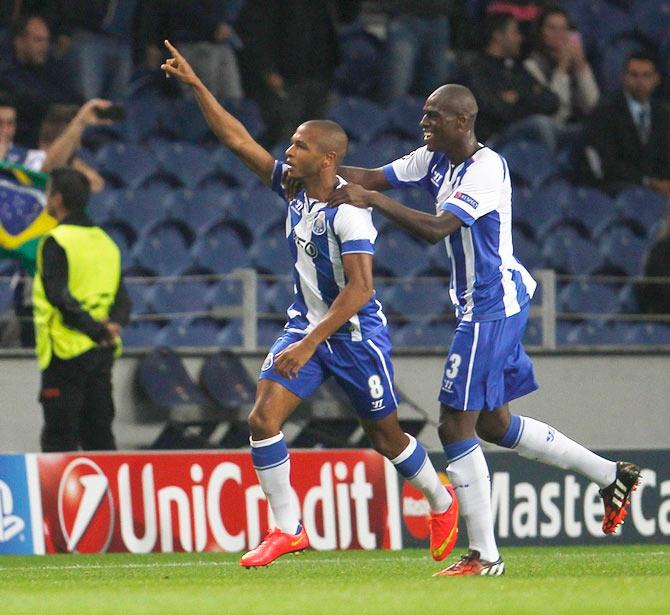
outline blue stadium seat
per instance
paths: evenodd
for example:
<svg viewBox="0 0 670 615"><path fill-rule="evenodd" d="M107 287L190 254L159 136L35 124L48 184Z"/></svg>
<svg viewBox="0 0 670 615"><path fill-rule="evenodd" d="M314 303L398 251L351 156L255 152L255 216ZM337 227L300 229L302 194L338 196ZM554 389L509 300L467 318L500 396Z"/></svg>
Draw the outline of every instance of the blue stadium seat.
<svg viewBox="0 0 670 615"><path fill-rule="evenodd" d="M116 186L137 189L146 183L150 178L158 176L160 172L157 164L150 151L140 146L115 143L102 147L98 153L97 160L101 174Z"/></svg>
<svg viewBox="0 0 670 615"><path fill-rule="evenodd" d="M258 236L261 229L266 230L276 225L281 226L285 221L287 209L285 201L278 195L265 186L258 186L245 190L239 191L234 203L229 206L232 217L244 222L246 226L250 229L254 236Z"/></svg>
<svg viewBox="0 0 670 615"><path fill-rule="evenodd" d="M11 306L13 297L13 290L8 282L0 281L0 315ZM5 274L0 273L1 276Z"/></svg>
<svg viewBox="0 0 670 615"><path fill-rule="evenodd" d="M168 218L170 207L175 197L175 192L171 189L161 185L154 185L150 187L123 191L119 195L115 205L109 212L109 220L124 222L131 226L137 236L141 235L149 227Z"/></svg>
<svg viewBox="0 0 670 615"><path fill-rule="evenodd" d="M176 223L165 222L148 229L146 234L137 242L133 249L133 257L136 263L156 272L160 275L173 275L188 265L190 261L189 246L182 227Z"/></svg>
<svg viewBox="0 0 670 615"><path fill-rule="evenodd" d="M360 25L355 26L340 34L340 61L335 71L335 80L338 91L346 95L367 96L373 93L377 84L379 72L378 67L381 54L381 43L372 35L364 30Z"/></svg>
<svg viewBox="0 0 670 615"><path fill-rule="evenodd" d="M423 109L424 99L410 96L404 96L391 102L386 111L387 121L387 129L397 134L404 139L415 141L418 147L422 140L422 132L419 123L423 115Z"/></svg>
<svg viewBox="0 0 670 615"><path fill-rule="evenodd" d="M640 232L648 233L651 228L660 220L664 217L667 211L667 207L666 200L659 194L651 189L639 186L628 188L621 192L615 200L615 206L619 213L619 217L622 219L635 221L639 226Z"/></svg>
<svg viewBox="0 0 670 615"><path fill-rule="evenodd" d="M542 144L532 141L518 141L504 145L500 153L507 161L512 177L520 181L525 185L535 188L557 173L557 166L553 154Z"/></svg>
<svg viewBox="0 0 670 615"><path fill-rule="evenodd" d="M608 265L623 272L627 275L641 275L642 273L645 250L644 243L630 230L625 227L614 227L601 237L599 241L599 250Z"/></svg>
<svg viewBox="0 0 670 615"><path fill-rule="evenodd" d="M246 129L252 136L256 140L262 139L266 129L259 106L254 100L246 98L241 100L228 100L223 103L226 109L244 125Z"/></svg>
<svg viewBox="0 0 670 615"><path fill-rule="evenodd" d="M257 332L258 339L257 346L262 349L269 349L276 340L282 335L285 323L285 319L282 315L280 318L269 320L259 320Z"/></svg>
<svg viewBox="0 0 670 615"><path fill-rule="evenodd" d="M535 318L531 318L528 322L522 341L525 346L538 346L542 344L542 338L543 332L541 319Z"/></svg>
<svg viewBox="0 0 670 615"><path fill-rule="evenodd" d="M209 309L213 310L224 307L239 306L242 304L243 296L242 284L241 280L235 279L223 279L215 282L208 288L205 298L205 302Z"/></svg>
<svg viewBox="0 0 670 615"><path fill-rule="evenodd" d="M209 286L207 282L200 280L191 280L182 278L172 281L161 281L155 283L148 294L147 299L153 311L159 314L195 312L205 312L208 308L206 300L206 295Z"/></svg>
<svg viewBox="0 0 670 615"><path fill-rule="evenodd" d="M151 148L163 171L169 175L176 177L181 185L188 188L193 188L205 179L218 173L218 168L206 149L187 143L168 143L156 142Z"/></svg>
<svg viewBox="0 0 670 615"><path fill-rule="evenodd" d="M283 314L292 303L294 299L293 282L279 280L267 290L264 299L265 303L269 309L271 311Z"/></svg>
<svg viewBox="0 0 670 615"><path fill-rule="evenodd" d="M212 319L206 318L202 318L190 319L187 318L174 320L163 328L156 336L156 343L160 345L175 347L191 347L214 346L216 338L219 333L221 328L220 323Z"/></svg>
<svg viewBox="0 0 670 615"><path fill-rule="evenodd" d="M553 231L555 227L566 222L566 212L569 208L571 203L576 199L574 187L567 180L559 179L550 182L542 186L535 191L526 206L530 208L531 212L526 214L526 219L533 227L537 238L542 239Z"/></svg>
<svg viewBox="0 0 670 615"><path fill-rule="evenodd" d="M268 231L265 237L254 244L249 251L249 255L253 264L260 272L265 273L279 275L286 275L291 273L293 265L283 228L283 222L273 229Z"/></svg>
<svg viewBox="0 0 670 615"><path fill-rule="evenodd" d="M159 134L160 130L160 117L166 104L160 96L156 95L150 95L127 99L126 106L125 133L128 141L136 143L144 142L148 139Z"/></svg>
<svg viewBox="0 0 670 615"><path fill-rule="evenodd" d="M624 342L628 344L641 345L670 345L670 324L664 323L653 323L635 323L630 326L624 337Z"/></svg>
<svg viewBox="0 0 670 615"><path fill-rule="evenodd" d="M623 37L612 41L601 51L594 67L598 76L598 80L604 93L611 94L619 90L621 86L621 76L627 59L631 53L639 51L643 48L643 43L634 37Z"/></svg>
<svg viewBox="0 0 670 615"><path fill-rule="evenodd" d="M565 339L566 345L622 345L625 343L624 339L628 326L626 323L596 320L575 324L570 330Z"/></svg>
<svg viewBox="0 0 670 615"><path fill-rule="evenodd" d="M351 148L345 161L346 165L368 168L374 168L382 166L395 160L402 157L415 147L407 148L407 143L399 138L392 134L385 134L377 138L370 144L362 143Z"/></svg>
<svg viewBox="0 0 670 615"><path fill-rule="evenodd" d="M617 313L619 309L619 305L617 293L610 285L581 282L572 282L560 291L557 302L559 310L563 312L576 313L591 313L606 314Z"/></svg>
<svg viewBox="0 0 670 615"><path fill-rule="evenodd" d="M143 281L131 279L126 274L124 281L126 288L132 304L132 314L145 314L150 312L150 306L148 301L153 283L152 280Z"/></svg>
<svg viewBox="0 0 670 615"><path fill-rule="evenodd" d="M182 201L180 217L182 216L187 220L189 225L200 234L204 232L209 228L221 222L233 220L239 215L239 208L237 202L241 189L225 188L219 185L209 184L210 185L197 187L193 190L185 190L181 196Z"/></svg>
<svg viewBox="0 0 670 615"><path fill-rule="evenodd" d="M109 222L102 225L102 227L105 231L116 244L121 252L121 264L124 271L131 265L131 248L133 237L132 229L125 224Z"/></svg>
<svg viewBox="0 0 670 615"><path fill-rule="evenodd" d="M447 284L442 280L416 278L416 280L409 280L395 285L385 296L384 303L393 307L394 311L407 316L435 318L437 316L441 316L450 311L451 303Z"/></svg>
<svg viewBox="0 0 670 615"><path fill-rule="evenodd" d="M632 8L632 13L635 24L638 30L648 39L656 45L660 45L670 39L670 0L636 0Z"/></svg>
<svg viewBox="0 0 670 615"><path fill-rule="evenodd" d="M241 321L238 318L227 322L216 338L216 345L225 348L242 346L243 342L242 327Z"/></svg>
<svg viewBox="0 0 670 615"><path fill-rule="evenodd" d="M603 0L590 0L585 6L584 16L587 20L581 32L584 37L587 50L593 53L600 51L612 41L624 36L633 34L635 27L629 15L624 11Z"/></svg>
<svg viewBox="0 0 670 615"><path fill-rule="evenodd" d="M583 239L575 228L566 224L554 228L550 234L543 240L542 254L545 264L561 273L568 274L582 274L591 272L601 264L601 258L599 250L591 241Z"/></svg>
<svg viewBox="0 0 670 615"><path fill-rule="evenodd" d="M433 321L428 319L410 322L398 330L393 329L393 342L395 347L449 347L455 328L454 322L438 321Z"/></svg>
<svg viewBox="0 0 670 615"><path fill-rule="evenodd" d="M543 258L541 249L533 240L522 233L515 232L513 235L514 254L527 269L531 270L542 267L543 263Z"/></svg>
<svg viewBox="0 0 670 615"><path fill-rule="evenodd" d="M328 117L342 126L352 140L362 142L369 142L376 136L383 132L386 122L386 117L383 109L373 102L363 98L353 97L342 98L331 107Z"/></svg>
<svg viewBox="0 0 670 615"><path fill-rule="evenodd" d="M250 260L245 246L238 232L225 222L217 224L209 229L205 235L198 237L191 249L192 259L197 266L219 273L227 273L236 269L249 266Z"/></svg>
<svg viewBox="0 0 670 615"><path fill-rule="evenodd" d="M212 161L215 165L228 184L232 186L249 187L262 183L258 176L249 169L227 148L223 146L217 146L210 152Z"/></svg>
<svg viewBox="0 0 670 615"><path fill-rule="evenodd" d="M106 188L97 193L92 193L87 206L87 212L93 221L98 225L114 218L113 213L121 197L122 191L116 190L112 188Z"/></svg>
<svg viewBox="0 0 670 615"><path fill-rule="evenodd" d="M390 230L378 238L375 247L375 254L374 261L376 270L395 276L404 276L409 275L426 262L427 246L419 243L401 230Z"/></svg>
<svg viewBox="0 0 670 615"><path fill-rule="evenodd" d="M181 99L173 100L170 105L166 105L160 112L160 129L171 138L175 140L196 143L202 142L211 136L211 131L195 99L191 97Z"/></svg>
<svg viewBox="0 0 670 615"><path fill-rule="evenodd" d="M626 284L620 291L618 295L619 307L619 311L626 313L641 313L637 290L634 284Z"/></svg>
<svg viewBox="0 0 670 615"><path fill-rule="evenodd" d="M134 321L122 330L122 338L124 346L129 347L141 347L148 348L156 346L156 337L161 329L161 325L154 321Z"/></svg>
<svg viewBox="0 0 670 615"><path fill-rule="evenodd" d="M580 227L586 235L593 237L597 235L600 229L609 224L616 219L617 211L611 198L606 194L598 189L587 187L577 187L571 194L571 200L565 204L564 210L566 218Z"/></svg>

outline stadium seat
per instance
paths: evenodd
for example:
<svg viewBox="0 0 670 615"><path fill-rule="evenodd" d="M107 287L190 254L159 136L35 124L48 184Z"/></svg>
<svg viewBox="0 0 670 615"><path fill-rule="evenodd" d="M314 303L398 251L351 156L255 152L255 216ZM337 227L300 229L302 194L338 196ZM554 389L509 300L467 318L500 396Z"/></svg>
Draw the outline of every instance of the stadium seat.
<svg viewBox="0 0 670 615"><path fill-rule="evenodd" d="M182 193L182 214L190 226L200 234L204 233L207 229L221 222L234 219L239 214L236 201L241 190L226 187L224 190L220 185L210 184L206 186L199 186L192 190L187 190Z"/></svg>
<svg viewBox="0 0 670 615"><path fill-rule="evenodd" d="M211 131L195 99L190 97L174 100L168 105L161 109L160 116L160 130L174 140L190 142L194 144L199 143L210 137Z"/></svg>
<svg viewBox="0 0 670 615"><path fill-rule="evenodd" d="M667 205L666 200L660 194L650 189L639 186L628 188L619 193L614 203L621 219L635 221L639 226L640 233L647 233L655 226L658 221L663 219L667 211Z"/></svg>
<svg viewBox="0 0 670 615"><path fill-rule="evenodd" d="M207 357L202 365L199 376L199 383L203 390L221 407L227 410L236 410L249 407L254 403L256 388L256 383L244 366L241 360L238 356L226 351L220 351Z"/></svg>
<svg viewBox="0 0 670 615"><path fill-rule="evenodd" d="M584 17L586 22L582 21L583 29L580 30L583 36L587 50L594 54L599 52L611 42L617 39L634 33L635 27L629 15L624 11L603 0L590 0L585 6Z"/></svg>
<svg viewBox="0 0 670 615"><path fill-rule="evenodd" d="M283 222L273 228L268 230L265 237L255 243L249 251L249 255L254 266L262 273L281 275L287 275L291 273L293 265L284 231L284 224Z"/></svg>
<svg viewBox="0 0 670 615"><path fill-rule="evenodd" d="M626 284L620 291L618 295L619 307L619 311L623 313L639 313L642 311L639 304L638 292L635 284Z"/></svg>
<svg viewBox="0 0 670 615"><path fill-rule="evenodd" d="M224 101L225 108L244 125L246 129L255 140L261 140L264 134L266 129L258 103L251 99L246 98L241 100L228 100Z"/></svg>
<svg viewBox="0 0 670 615"><path fill-rule="evenodd" d="M13 290L10 285L8 281L4 281L0 280L0 316L11 306L13 298ZM1 271L0 276L4 275Z"/></svg>
<svg viewBox="0 0 670 615"><path fill-rule="evenodd" d="M523 233L517 232L513 232L513 238L514 254L526 268L530 271L534 269L541 268L544 262L541 249L534 241Z"/></svg>
<svg viewBox="0 0 670 615"><path fill-rule="evenodd" d="M636 27L645 37L656 45L660 45L670 39L670 0L636 0L632 7L632 14Z"/></svg>
<svg viewBox="0 0 670 615"><path fill-rule="evenodd" d="M624 336L624 342L627 344L642 345L670 345L670 324L664 323L656 323L650 322L648 323L634 323L630 325Z"/></svg>
<svg viewBox="0 0 670 615"><path fill-rule="evenodd" d="M346 97L339 100L330 108L329 118L342 126L351 140L367 143L383 132L386 122L386 117L383 109L373 102L363 98L353 97Z"/></svg>
<svg viewBox="0 0 670 615"><path fill-rule="evenodd" d="M205 303L209 309L214 310L218 308L233 307L241 306L243 298L242 281L238 279L229 278L219 280L213 283L208 289L205 296Z"/></svg>
<svg viewBox="0 0 670 615"><path fill-rule="evenodd" d="M101 174L112 183L112 187L124 187L134 189L140 188L151 178L160 175L159 168L150 151L140 146L116 143L103 146L97 154L97 160Z"/></svg>
<svg viewBox="0 0 670 615"><path fill-rule="evenodd" d="M284 314L288 308L294 301L293 282L279 280L269 288L265 293L264 301L268 308L268 311Z"/></svg>
<svg viewBox="0 0 670 615"><path fill-rule="evenodd" d="M551 152L541 144L533 141L518 141L504 145L500 152L507 161L511 175L524 185L536 188L548 179L554 176L557 172L556 162Z"/></svg>
<svg viewBox="0 0 670 615"><path fill-rule="evenodd" d="M378 67L381 54L381 44L374 36L364 30L359 23L353 27L349 27L347 32L340 32L340 59L335 71L335 81L338 91L344 95L367 96L372 95L377 85L379 72Z"/></svg>
<svg viewBox="0 0 670 615"><path fill-rule="evenodd" d="M626 323L618 322L611 322L600 320L593 320L574 325L566 336L565 341L567 345L575 346L606 345L622 345L625 343L624 339L628 326Z"/></svg>
<svg viewBox="0 0 670 615"><path fill-rule="evenodd" d="M180 278L173 281L158 281L152 287L146 298L154 312L160 314L168 314L198 312L206 312L208 308L206 298L208 283L204 281L185 278Z"/></svg>
<svg viewBox="0 0 670 615"><path fill-rule="evenodd" d="M134 143L141 143L146 141L150 138L156 136L160 133L160 117L166 104L160 96L154 95L148 95L128 98L126 102L125 135L128 141Z"/></svg>
<svg viewBox="0 0 670 615"><path fill-rule="evenodd" d="M239 191L234 205L230 205L231 216L243 221L255 236L264 235L258 231L277 225L285 221L287 208L285 201L278 195L265 186L258 186L245 190Z"/></svg>
<svg viewBox="0 0 670 615"><path fill-rule="evenodd" d="M125 271L132 264L131 251L131 246L133 238L133 232L131 228L124 224L115 222L113 223L109 222L102 225L103 229L117 245L121 253L121 260L122 270Z"/></svg>
<svg viewBox="0 0 670 615"><path fill-rule="evenodd" d="M147 228L167 219L169 215L170 206L176 196L174 190L160 185L154 185L150 187L133 190L125 190L120 193L115 205L109 212L109 218L114 221L121 221L130 225L137 236L143 234Z"/></svg>
<svg viewBox="0 0 670 615"><path fill-rule="evenodd" d="M147 230L146 234L136 243L133 249L133 258L136 264L143 266L162 275L173 275L190 263L189 246L184 234L185 229L177 223L171 222L163 222Z"/></svg>
<svg viewBox="0 0 670 615"><path fill-rule="evenodd" d="M542 345L543 339L543 331L541 319L535 318L531 318L528 322L522 341L525 346L538 346Z"/></svg>
<svg viewBox="0 0 670 615"><path fill-rule="evenodd" d="M124 283L131 301L133 314L144 314L149 313L150 309L149 299L153 283L152 279L144 280L133 277L132 278L126 274L124 277Z"/></svg>
<svg viewBox="0 0 670 615"><path fill-rule="evenodd" d="M586 236L597 237L599 233L616 219L617 213L613 200L606 194L598 189L587 187L578 187L572 193L573 197L566 205L564 209L566 218L575 224L581 226Z"/></svg>
<svg viewBox="0 0 670 615"><path fill-rule="evenodd" d="M619 308L619 303L616 290L609 285L593 283L579 282L572 282L559 292L557 303L558 309L562 312L574 313L609 314L616 313Z"/></svg>
<svg viewBox="0 0 670 615"><path fill-rule="evenodd" d="M417 148L421 144L423 135L419 123L423 115L423 109L424 99L410 96L404 96L391 102L386 111L387 123L387 129L406 140L414 141Z"/></svg>
<svg viewBox="0 0 670 615"><path fill-rule="evenodd" d="M428 319L422 319L407 324L397 330L393 329L393 342L395 347L449 347L455 328L455 323L444 321L435 321Z"/></svg>
<svg viewBox="0 0 670 615"><path fill-rule="evenodd" d="M106 188L97 193L92 193L87 206L86 210L92 221L98 224L102 224L114 218L113 213L121 197L121 191L110 188Z"/></svg>
<svg viewBox="0 0 670 615"><path fill-rule="evenodd" d="M391 230L378 238L376 242L374 263L377 270L395 276L407 276L414 272L426 259L427 246L420 244L408 235L400 230Z"/></svg>
<svg viewBox="0 0 670 615"><path fill-rule="evenodd" d="M230 319L223 327L216 338L216 346L224 348L241 347L243 343L242 324L240 319Z"/></svg>
<svg viewBox="0 0 670 615"><path fill-rule="evenodd" d="M174 320L164 327L156 336L156 343L160 345L174 347L198 347L213 346L216 338L221 328L220 323L210 318L180 318Z"/></svg>
<svg viewBox="0 0 670 615"><path fill-rule="evenodd" d="M393 306L393 310L408 317L434 318L444 316L445 313L450 312L451 304L448 287L444 280L418 278L397 283L384 297L384 304Z"/></svg>
<svg viewBox="0 0 670 615"><path fill-rule="evenodd" d="M134 348L142 347L143 348L152 348L156 346L156 337L162 326L155 321L148 321L134 321L122 330L122 340L125 347Z"/></svg>
<svg viewBox="0 0 670 615"><path fill-rule="evenodd" d="M599 249L602 256L608 265L622 271L627 275L633 276L642 274L643 264L645 253L644 243L630 230L625 227L614 227L605 234L599 239Z"/></svg>
<svg viewBox="0 0 670 615"><path fill-rule="evenodd" d="M244 243L235 229L224 222L211 227L204 236L198 237L192 246L191 253L193 262L198 266L219 273L227 273L236 269L249 266L250 262Z"/></svg>
<svg viewBox="0 0 670 615"><path fill-rule="evenodd" d="M543 241L542 254L545 265L555 269L560 273L572 275L589 273L600 266L602 258L598 249L590 240L583 239L575 228L569 225L563 225L554 228L550 234Z"/></svg>
<svg viewBox="0 0 670 615"><path fill-rule="evenodd" d="M224 146L217 146L211 152L211 158L218 170L230 186L250 187L261 183L260 178L244 165L234 153Z"/></svg>
<svg viewBox="0 0 670 615"><path fill-rule="evenodd" d="M211 158L210 154L206 149L187 143L154 143L151 148L162 170L167 174L176 178L182 186L192 189L208 177L218 174L218 168Z"/></svg>
<svg viewBox="0 0 670 615"><path fill-rule="evenodd" d="M627 58L634 52L640 51L643 47L643 43L635 37L622 37L612 41L599 53L599 57L595 64L594 68L598 77L598 81L601 85L604 94L611 94L619 90L621 86L621 77Z"/></svg>
<svg viewBox="0 0 670 615"><path fill-rule="evenodd" d="M286 319L282 314L279 318L264 320L259 320L257 332L258 336L257 347L261 349L269 349L272 345L282 334Z"/></svg>

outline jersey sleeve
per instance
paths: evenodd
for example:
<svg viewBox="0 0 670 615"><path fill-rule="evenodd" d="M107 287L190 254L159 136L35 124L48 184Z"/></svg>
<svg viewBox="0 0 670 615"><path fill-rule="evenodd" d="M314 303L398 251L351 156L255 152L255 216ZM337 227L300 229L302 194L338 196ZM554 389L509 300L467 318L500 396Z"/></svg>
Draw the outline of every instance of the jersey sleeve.
<svg viewBox="0 0 670 615"><path fill-rule="evenodd" d="M428 179L429 167L434 153L428 151L426 146L424 146L384 166L383 171L388 181L396 188L411 187L422 187Z"/></svg>
<svg viewBox="0 0 670 615"><path fill-rule="evenodd" d="M282 184L282 176L284 172L288 167L283 161L275 160L275 162L271 180L271 189L275 192L286 201L288 201L284 187Z"/></svg>
<svg viewBox="0 0 670 615"><path fill-rule="evenodd" d="M361 209L344 203L338 209L333 221L333 229L341 244L341 254L354 253L361 253L374 254L374 245L377 235L377 231L372 222L372 209Z"/></svg>
<svg viewBox="0 0 670 615"><path fill-rule="evenodd" d="M503 160L499 157L497 162L493 159L477 161L464 169L462 180L451 194L440 206L440 210L449 212L456 216L465 226L470 226L479 218L497 209L499 205L504 182L509 180L507 170Z"/></svg>

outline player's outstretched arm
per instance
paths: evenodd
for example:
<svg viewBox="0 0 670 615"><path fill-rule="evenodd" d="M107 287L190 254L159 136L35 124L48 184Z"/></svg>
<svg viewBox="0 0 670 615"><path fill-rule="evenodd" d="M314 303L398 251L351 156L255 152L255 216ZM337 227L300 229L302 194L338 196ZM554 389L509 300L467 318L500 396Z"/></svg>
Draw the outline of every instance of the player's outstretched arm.
<svg viewBox="0 0 670 615"><path fill-rule="evenodd" d="M286 378L292 378L296 376L300 368L306 364L314 353L319 345L339 329L369 301L373 294L372 255L365 253L352 253L341 256L347 282L343 290L339 293L322 320L313 330L300 341L290 345L275 358L275 369Z"/></svg>
<svg viewBox="0 0 670 615"><path fill-rule="evenodd" d="M462 222L454 215L444 211L437 216L412 209L376 191L367 190L361 186L349 183L333 191L328 200L329 206L338 206L345 203L361 208L373 207L383 215L412 234L432 243L436 243L452 233L462 226Z"/></svg>
<svg viewBox="0 0 670 615"><path fill-rule="evenodd" d="M198 103L208 124L219 140L239 157L241 161L262 179L266 184L270 185L274 166L274 160L270 153L254 140L241 122L223 108L202 82L187 61L169 41L165 39L165 45L172 55L161 67L168 77L172 76L191 87Z"/></svg>
<svg viewBox="0 0 670 615"><path fill-rule="evenodd" d="M345 166L339 166L337 172L347 181L361 186L369 190L385 191L393 187L386 177L382 168L369 169L365 168Z"/></svg>

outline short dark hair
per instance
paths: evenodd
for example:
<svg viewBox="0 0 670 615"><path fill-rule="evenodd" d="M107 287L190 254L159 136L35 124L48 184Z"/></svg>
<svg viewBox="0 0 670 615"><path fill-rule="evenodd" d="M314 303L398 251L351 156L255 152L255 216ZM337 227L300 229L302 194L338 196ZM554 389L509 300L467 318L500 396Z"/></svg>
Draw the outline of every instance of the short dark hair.
<svg viewBox="0 0 670 615"><path fill-rule="evenodd" d="M656 56L652 51L645 49L642 50L634 51L628 56L624 65L624 70L627 70L631 61L635 60L646 61L650 62L654 67L657 72L658 70L658 62Z"/></svg>
<svg viewBox="0 0 670 615"><path fill-rule="evenodd" d="M87 205L91 190L89 181L82 173L69 167L58 167L51 171L49 179L49 190L53 192L58 193L62 196L65 208L71 212L82 211Z"/></svg>
<svg viewBox="0 0 670 615"><path fill-rule="evenodd" d="M484 22L482 31L484 46L488 45L491 41L495 33L506 30L509 26L510 22L515 22L516 20L510 13L492 13L487 15Z"/></svg>
<svg viewBox="0 0 670 615"><path fill-rule="evenodd" d="M17 102L14 96L9 92L0 89L0 107L10 107L17 108Z"/></svg>

